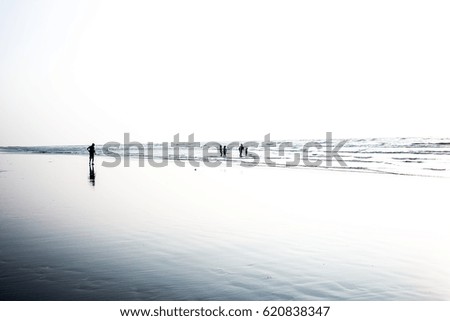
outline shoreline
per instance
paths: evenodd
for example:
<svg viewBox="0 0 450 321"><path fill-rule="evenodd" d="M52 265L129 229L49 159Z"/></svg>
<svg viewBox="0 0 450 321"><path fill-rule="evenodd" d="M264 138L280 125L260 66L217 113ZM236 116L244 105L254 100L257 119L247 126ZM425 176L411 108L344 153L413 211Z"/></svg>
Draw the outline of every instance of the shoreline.
<svg viewBox="0 0 450 321"><path fill-rule="evenodd" d="M249 158L242 158L236 157L224 158L218 157L213 160L215 161L182 158L176 159L170 158L162 159L158 158L157 161L167 161L167 164L163 166L154 166L149 163L147 158L144 159L144 166L124 166L122 160L120 165L114 166L108 166L112 168L120 167L125 168L131 167L144 168L157 168L174 166L180 168L242 168L246 169L257 168L272 168L294 170L315 170L331 172L356 173L367 174L374 174L415 177L449 179L450 177L441 175L448 170L446 169L424 168L428 170L440 175L412 174L369 169L365 168L342 166L317 166L295 165L292 166L280 164L268 165L264 163L253 166L242 165L243 161L247 161ZM82 157L88 159L88 154L72 154L37 152L33 153L27 152L22 152L0 151L0 155L23 155L72 156ZM96 162L95 166L102 167L108 167L103 165L105 159L110 156L102 155L97 155L95 159L101 159L102 163L100 164ZM130 156L129 161L134 164L139 162L139 158L136 156ZM221 164L217 166L209 166L204 163L215 163L218 158ZM199 163L198 167L190 164L190 161L195 161ZM176 161L184 163L184 166L180 166L174 163ZM233 165L228 166L229 163Z"/></svg>

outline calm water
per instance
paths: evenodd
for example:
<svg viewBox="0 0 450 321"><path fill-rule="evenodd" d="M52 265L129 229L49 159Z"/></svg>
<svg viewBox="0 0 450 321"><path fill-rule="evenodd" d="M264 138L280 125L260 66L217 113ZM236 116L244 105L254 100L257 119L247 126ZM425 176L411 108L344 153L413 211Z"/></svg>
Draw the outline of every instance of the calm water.
<svg viewBox="0 0 450 321"><path fill-rule="evenodd" d="M203 166L194 171L192 167L138 168L135 162L130 168L106 168L96 165L94 178L90 175L86 156L14 154L0 154L0 299L5 300L385 300L450 300L450 274L449 227L447 205L449 180L444 178L273 168L207 168Z"/></svg>

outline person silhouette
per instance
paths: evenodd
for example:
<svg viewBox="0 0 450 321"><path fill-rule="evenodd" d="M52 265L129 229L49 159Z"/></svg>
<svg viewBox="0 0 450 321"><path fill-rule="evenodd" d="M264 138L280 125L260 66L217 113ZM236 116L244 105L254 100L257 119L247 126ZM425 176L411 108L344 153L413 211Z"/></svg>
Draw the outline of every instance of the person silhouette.
<svg viewBox="0 0 450 321"><path fill-rule="evenodd" d="M89 151L89 164L95 165L94 164L94 155L96 154L95 149L95 145L96 144L92 143L93 144L86 149Z"/></svg>
<svg viewBox="0 0 450 321"><path fill-rule="evenodd" d="M95 187L95 169L93 164L91 165L90 163L89 168L89 180L93 187L94 185Z"/></svg>
<svg viewBox="0 0 450 321"><path fill-rule="evenodd" d="M245 155L247 158L248 154L248 147L245 147Z"/></svg>
<svg viewBox="0 0 450 321"><path fill-rule="evenodd" d="M239 156L242 157L242 155L244 148L243 144L242 143L239 147Z"/></svg>
<svg viewBox="0 0 450 321"><path fill-rule="evenodd" d="M224 156L223 155L223 152L222 145L219 145L220 157Z"/></svg>
<svg viewBox="0 0 450 321"><path fill-rule="evenodd" d="M227 155L227 147L225 146L223 146L223 156L226 157Z"/></svg>

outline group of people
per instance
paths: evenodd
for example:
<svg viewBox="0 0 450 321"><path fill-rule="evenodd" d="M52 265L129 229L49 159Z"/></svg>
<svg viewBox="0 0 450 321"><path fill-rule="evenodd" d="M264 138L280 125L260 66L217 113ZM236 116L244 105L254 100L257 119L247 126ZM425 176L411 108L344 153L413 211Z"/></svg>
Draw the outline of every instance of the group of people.
<svg viewBox="0 0 450 321"><path fill-rule="evenodd" d="M242 157L244 152L245 152L245 156L248 156L248 147L244 147L241 143L238 149L239 151L239 157ZM220 158L221 157L226 157L227 155L227 146L225 146L219 145Z"/></svg>
<svg viewBox="0 0 450 321"><path fill-rule="evenodd" d="M87 149L89 153L89 163L90 165L94 165L94 157L96 153L95 150L95 145L93 142L92 145L88 147L87 148ZM248 147L244 147L243 143L242 145L241 143L238 149L239 151L239 157L242 157L244 152L246 157L248 156ZM222 157L226 157L227 155L227 146L225 146L219 145L220 156Z"/></svg>

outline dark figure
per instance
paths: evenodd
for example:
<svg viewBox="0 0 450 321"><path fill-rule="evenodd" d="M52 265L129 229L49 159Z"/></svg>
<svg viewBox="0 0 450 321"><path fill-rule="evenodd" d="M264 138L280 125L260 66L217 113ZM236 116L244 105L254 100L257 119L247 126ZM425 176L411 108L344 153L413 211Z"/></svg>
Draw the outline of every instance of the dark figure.
<svg viewBox="0 0 450 321"><path fill-rule="evenodd" d="M226 157L227 153L227 147L225 146L223 146L223 156Z"/></svg>
<svg viewBox="0 0 450 321"><path fill-rule="evenodd" d="M89 166L89 177L90 183L93 185L91 186L95 186L95 171L94 166L93 164Z"/></svg>
<svg viewBox="0 0 450 321"><path fill-rule="evenodd" d="M248 147L245 147L245 155L247 158L248 154Z"/></svg>
<svg viewBox="0 0 450 321"><path fill-rule="evenodd" d="M242 155L244 148L243 144L242 143L239 147L239 156L242 157Z"/></svg>
<svg viewBox="0 0 450 321"><path fill-rule="evenodd" d="M223 152L222 145L219 145L220 157L224 156L223 155Z"/></svg>
<svg viewBox="0 0 450 321"><path fill-rule="evenodd" d="M95 145L96 144L92 143L93 144L86 149L89 151L89 164L95 165L94 164L94 155L96 154L95 151Z"/></svg>

